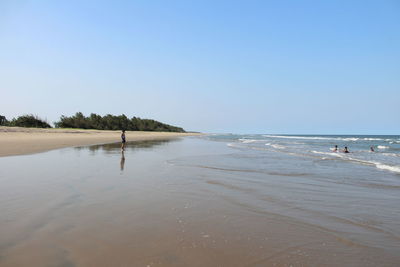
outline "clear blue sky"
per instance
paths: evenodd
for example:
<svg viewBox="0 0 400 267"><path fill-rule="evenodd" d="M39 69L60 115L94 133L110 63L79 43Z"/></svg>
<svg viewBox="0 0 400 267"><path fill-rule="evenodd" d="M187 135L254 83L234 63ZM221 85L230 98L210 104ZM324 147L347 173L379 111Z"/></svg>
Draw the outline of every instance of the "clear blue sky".
<svg viewBox="0 0 400 267"><path fill-rule="evenodd" d="M53 123L62 115L72 115L78 110L87 115L92 112L103 115L108 113L151 118L192 130L208 132L265 133L400 134L400 0L355 1L185 1L30 1L0 0L0 113L8 118L27 113L34 113Z"/></svg>

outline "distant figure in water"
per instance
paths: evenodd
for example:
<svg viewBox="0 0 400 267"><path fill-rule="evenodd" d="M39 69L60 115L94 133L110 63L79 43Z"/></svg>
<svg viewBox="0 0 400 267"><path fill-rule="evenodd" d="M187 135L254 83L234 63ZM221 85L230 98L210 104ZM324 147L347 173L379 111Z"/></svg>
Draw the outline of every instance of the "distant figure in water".
<svg viewBox="0 0 400 267"><path fill-rule="evenodd" d="M372 145L370 148L371 153L372 152L374 152L375 151Z"/></svg>
<svg viewBox="0 0 400 267"><path fill-rule="evenodd" d="M121 146L121 150L124 151L126 143L125 130L122 130L121 136L122 142Z"/></svg>
<svg viewBox="0 0 400 267"><path fill-rule="evenodd" d="M343 151L345 153L350 153L348 150L347 146L346 146Z"/></svg>
<svg viewBox="0 0 400 267"><path fill-rule="evenodd" d="M338 147L339 146L335 145L335 149L334 147L333 152L338 152Z"/></svg>

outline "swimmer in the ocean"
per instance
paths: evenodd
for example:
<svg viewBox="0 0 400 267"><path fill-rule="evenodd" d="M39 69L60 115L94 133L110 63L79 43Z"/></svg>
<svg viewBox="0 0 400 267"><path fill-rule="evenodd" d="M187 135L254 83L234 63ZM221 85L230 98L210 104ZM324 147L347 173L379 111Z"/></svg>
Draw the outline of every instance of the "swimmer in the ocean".
<svg viewBox="0 0 400 267"><path fill-rule="evenodd" d="M348 150L347 146L346 146L343 151L343 153L350 153Z"/></svg>
<svg viewBox="0 0 400 267"><path fill-rule="evenodd" d="M373 146L371 146L370 149L371 152L374 152L375 151Z"/></svg>
<svg viewBox="0 0 400 267"><path fill-rule="evenodd" d="M338 150L338 146L336 144L335 147L332 151L335 152L339 151Z"/></svg>

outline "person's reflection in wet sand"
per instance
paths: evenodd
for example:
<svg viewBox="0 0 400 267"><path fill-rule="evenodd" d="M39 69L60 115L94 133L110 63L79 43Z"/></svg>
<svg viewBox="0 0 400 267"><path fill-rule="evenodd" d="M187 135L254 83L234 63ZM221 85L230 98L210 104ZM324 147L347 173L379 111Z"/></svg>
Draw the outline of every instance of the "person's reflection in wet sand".
<svg viewBox="0 0 400 267"><path fill-rule="evenodd" d="M125 161L124 151L122 149L121 153L120 168L121 171L125 170L124 169Z"/></svg>

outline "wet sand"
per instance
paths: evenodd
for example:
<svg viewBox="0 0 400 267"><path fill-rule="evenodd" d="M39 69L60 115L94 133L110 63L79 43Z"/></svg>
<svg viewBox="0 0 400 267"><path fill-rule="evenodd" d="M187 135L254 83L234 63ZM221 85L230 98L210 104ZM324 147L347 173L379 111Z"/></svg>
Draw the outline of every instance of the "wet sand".
<svg viewBox="0 0 400 267"><path fill-rule="evenodd" d="M116 142L120 142L120 131L87 130L79 129L42 129L34 128L8 127L0 126L0 157L5 156L28 154L36 153L64 147L88 145L100 144ZM128 141L136 141L172 138L187 136L198 135L197 133L182 133L162 132L126 131L126 137Z"/></svg>
<svg viewBox="0 0 400 267"><path fill-rule="evenodd" d="M273 192L279 192L286 200L288 196L284 189L301 178L270 174L262 175L225 168L204 168L207 162L215 163L214 156L233 154L224 144L213 143L195 138L185 138L181 140L164 140L128 143L126 152L121 153L118 144L112 144L62 149L39 154L0 158L0 266L227 266L396 266L400 260L396 236L389 237L373 228L342 223L340 231L335 229L336 218L330 218L302 211L297 205L274 198ZM312 224L300 216L284 216L287 210L297 211L315 219ZM372 238L371 244L357 237L354 232ZM311 190L307 198L319 196Z"/></svg>

